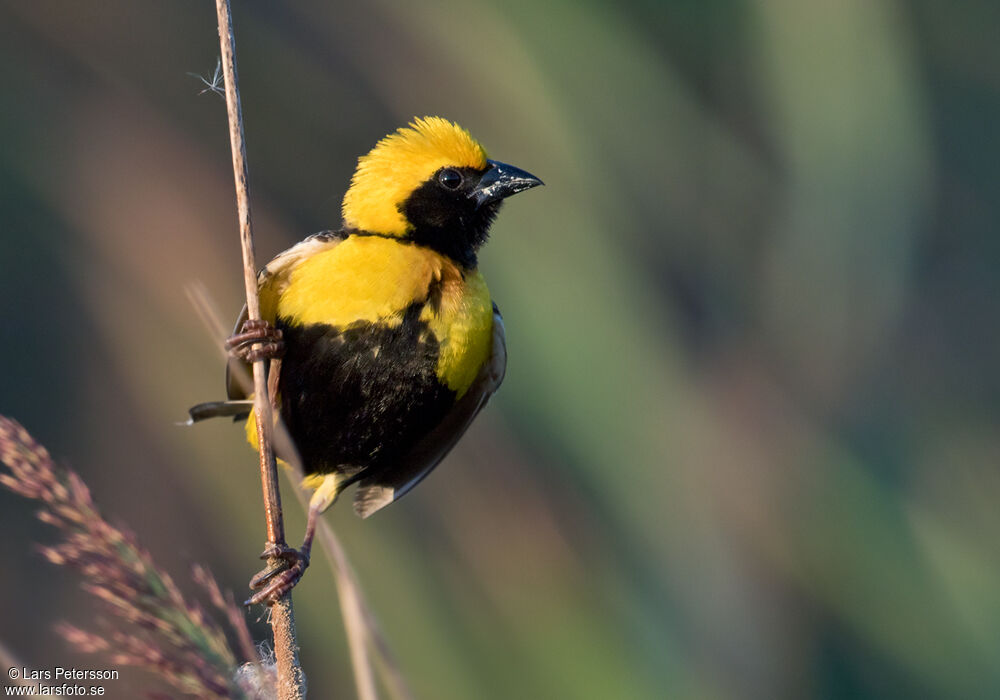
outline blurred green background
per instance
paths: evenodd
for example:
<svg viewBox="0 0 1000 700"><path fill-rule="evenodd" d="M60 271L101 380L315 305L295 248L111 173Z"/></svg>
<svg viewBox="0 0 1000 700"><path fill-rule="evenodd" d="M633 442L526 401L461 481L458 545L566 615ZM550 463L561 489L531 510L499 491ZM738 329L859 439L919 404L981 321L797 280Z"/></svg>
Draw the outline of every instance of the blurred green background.
<svg viewBox="0 0 1000 700"><path fill-rule="evenodd" d="M990 0L944 3L921 0L508 1L331 3L234 1L259 262L309 233L339 225L339 203L358 155L415 115L445 115L470 129L495 157L542 176L548 186L508 202L481 263L506 320L510 358L505 386L453 455L412 495L367 522L341 504L327 516L343 538L400 663L419 698L1000 698L1000 137L1000 5ZM222 396L222 362L184 295L185 284L201 279L226 313L238 311L242 287L224 102L187 73L211 74L218 51L213 4L204 0L70 2L0 1L0 408L83 474L107 514L133 528L159 561L183 581L190 562L208 562L224 584L242 594L265 538L255 461L238 428L224 422L179 429L187 405ZM0 637L35 668L82 663L51 630L58 619L87 623L93 608L69 574L45 564L32 545L51 538L26 504L4 491L0 495ZM334 588L322 564L295 590L304 662L314 698L351 697L353 684ZM289 538L298 543L304 518L286 494ZM142 674L127 671L123 698L143 687Z"/></svg>

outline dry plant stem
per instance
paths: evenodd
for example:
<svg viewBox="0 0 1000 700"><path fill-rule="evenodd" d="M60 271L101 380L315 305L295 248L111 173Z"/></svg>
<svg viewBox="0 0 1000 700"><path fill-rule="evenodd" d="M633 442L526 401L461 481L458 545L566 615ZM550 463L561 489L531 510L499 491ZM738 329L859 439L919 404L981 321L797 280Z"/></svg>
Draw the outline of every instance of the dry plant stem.
<svg viewBox="0 0 1000 700"><path fill-rule="evenodd" d="M252 234L242 117L235 65L235 44L229 0L216 0L217 17L236 190L248 318L254 320L261 319L257 289L255 257ZM257 430L268 545L281 547L285 542L276 463L273 450L271 408L269 399L264 360L257 360L253 365L255 416ZM291 596L287 594L271 607L271 621L277 668L279 700L290 700L305 697L305 680L299 661ZM281 564L275 557L267 562L272 568Z"/></svg>
<svg viewBox="0 0 1000 700"><path fill-rule="evenodd" d="M240 102L234 60L234 44L228 0L216 0L217 8L233 162L236 189L246 297L249 320L261 320L257 287L255 258L248 190L248 180ZM271 427L270 404L267 400L267 385L264 359L253 363L255 414L260 445L262 481L264 493L268 542L284 545L284 533L276 466L271 445Z"/></svg>
<svg viewBox="0 0 1000 700"><path fill-rule="evenodd" d="M359 700L378 700L374 674L369 655L368 649L364 639L364 631L360 616L360 612L356 600L349 600L348 596L353 596L353 592L348 592L343 578L338 578L337 582L339 595L342 602L342 612L345 617L345 626L349 639L349 644L352 666L355 677Z"/></svg>

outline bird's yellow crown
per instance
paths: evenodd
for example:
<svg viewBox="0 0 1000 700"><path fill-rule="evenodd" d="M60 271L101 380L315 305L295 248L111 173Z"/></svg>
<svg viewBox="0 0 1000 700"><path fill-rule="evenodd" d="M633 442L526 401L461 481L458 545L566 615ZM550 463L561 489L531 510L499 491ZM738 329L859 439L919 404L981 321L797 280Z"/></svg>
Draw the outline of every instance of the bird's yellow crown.
<svg viewBox="0 0 1000 700"><path fill-rule="evenodd" d="M360 158L349 189L344 197L342 211L345 224L349 227L371 232L402 237L407 236L410 226L398 208L410 194L442 167L467 167L482 169L487 167L485 150L465 129L441 117L415 118L410 124L385 137L366 155Z"/></svg>

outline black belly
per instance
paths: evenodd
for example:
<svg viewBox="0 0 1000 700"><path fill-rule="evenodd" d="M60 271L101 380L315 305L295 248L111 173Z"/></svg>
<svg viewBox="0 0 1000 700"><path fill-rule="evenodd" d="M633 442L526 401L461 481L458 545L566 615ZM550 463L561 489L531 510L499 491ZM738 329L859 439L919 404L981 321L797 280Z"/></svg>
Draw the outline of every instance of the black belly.
<svg viewBox="0 0 1000 700"><path fill-rule="evenodd" d="M341 328L325 325L291 326L279 317L277 325L284 334L285 347L279 385L283 419L297 447L307 474L364 469L366 476L373 475L410 451L416 441L439 423L455 400L455 393L438 382L436 371L439 353L438 341L424 322L419 321L421 306L412 306L398 327L362 322Z"/></svg>

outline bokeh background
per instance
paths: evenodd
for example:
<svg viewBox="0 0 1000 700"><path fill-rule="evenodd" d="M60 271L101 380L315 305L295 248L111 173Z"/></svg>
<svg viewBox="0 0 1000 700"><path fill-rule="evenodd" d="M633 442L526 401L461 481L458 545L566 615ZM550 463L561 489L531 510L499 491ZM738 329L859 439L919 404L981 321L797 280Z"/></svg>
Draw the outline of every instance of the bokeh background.
<svg viewBox="0 0 1000 700"><path fill-rule="evenodd" d="M505 387L452 456L410 497L364 523L342 505L327 515L345 543L405 673L419 698L1000 698L1000 137L1000 6L996 2L724 0L328 2L236 1L234 11L260 262L309 233L339 225L339 203L358 155L414 115L443 114L470 128L494 156L538 174L548 186L512 199L499 218L481 263L507 322L510 361ZM0 412L15 417L87 480L106 513L136 530L159 562L186 583L190 563L208 562L224 584L242 594L264 539L256 459L229 422L177 428L189 404L222 396L222 362L184 295L185 285L200 279L226 313L238 311L242 286L224 102L188 73L211 74L218 51L213 4L204 0L4 1L0 7ZM51 629L58 619L86 625L94 610L71 576L44 563L32 544L52 538L26 504L5 491L0 494L0 638L30 666L85 665ZM296 591L302 655L314 698L351 697L354 687L333 585L321 564ZM147 681L129 671L109 692L135 697ZM297 543L304 519L287 494L289 538Z"/></svg>

